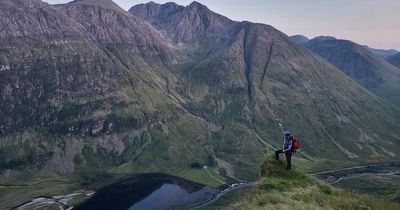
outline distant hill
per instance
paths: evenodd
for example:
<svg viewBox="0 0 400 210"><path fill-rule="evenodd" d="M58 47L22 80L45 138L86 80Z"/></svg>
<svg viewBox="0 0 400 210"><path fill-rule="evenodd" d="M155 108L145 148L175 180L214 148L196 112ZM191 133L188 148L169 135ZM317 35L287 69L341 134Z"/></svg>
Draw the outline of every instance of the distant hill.
<svg viewBox="0 0 400 210"><path fill-rule="evenodd" d="M387 50L381 49L377 49L371 48L367 46L365 46L367 49L375 55L384 59L386 59L391 56L396 54L399 53L397 50L391 49Z"/></svg>
<svg viewBox="0 0 400 210"><path fill-rule="evenodd" d="M400 53L398 53L396 54L391 56L386 59L388 62L400 69Z"/></svg>
<svg viewBox="0 0 400 210"><path fill-rule="evenodd" d="M397 69L369 51L368 49L351 41L336 39L332 37L316 37L305 44L305 46L334 65L360 84L369 90L375 93L379 96L396 105L400 105L400 80L400 73Z"/></svg>
<svg viewBox="0 0 400 210"><path fill-rule="evenodd" d="M301 35L293 35L295 36L290 36L291 40L299 44L304 44L308 42L309 40L310 39L305 36Z"/></svg>

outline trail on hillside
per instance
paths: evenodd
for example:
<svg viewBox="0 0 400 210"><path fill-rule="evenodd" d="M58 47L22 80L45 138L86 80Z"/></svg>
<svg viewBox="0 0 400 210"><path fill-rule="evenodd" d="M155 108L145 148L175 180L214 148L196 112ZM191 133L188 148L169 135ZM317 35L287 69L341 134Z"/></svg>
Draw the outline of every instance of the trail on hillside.
<svg viewBox="0 0 400 210"><path fill-rule="evenodd" d="M209 172L207 167L205 165L203 168L207 173L210 177L222 184L224 185L227 183L219 179L214 176Z"/></svg>
<svg viewBox="0 0 400 210"><path fill-rule="evenodd" d="M332 170L323 171L309 174L310 175L318 178L330 184L335 184L343 180L352 178L356 177L376 175L383 176L400 176L400 162L396 163L385 163L375 164L363 165Z"/></svg>

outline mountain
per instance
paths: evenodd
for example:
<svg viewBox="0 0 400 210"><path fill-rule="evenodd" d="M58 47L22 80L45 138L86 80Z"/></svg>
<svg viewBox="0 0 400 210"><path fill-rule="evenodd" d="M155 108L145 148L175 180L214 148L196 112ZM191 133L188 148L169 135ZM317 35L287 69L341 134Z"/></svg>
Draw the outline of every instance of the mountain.
<svg viewBox="0 0 400 210"><path fill-rule="evenodd" d="M338 165L391 160L399 155L400 110L361 86L332 65L271 26L247 22L236 22L215 13L202 4L195 2L185 7L170 3L161 5L153 3L139 5L126 12L110 1L81 0L66 4L50 5L37 0L5 0L0 2L0 48L0 108L0 175L2 182L13 183L18 180L24 184L31 178L46 179L45 183L67 179L66 183L84 180L99 182L125 174L160 171L175 174L188 170L194 161L212 166L216 160L230 177L249 180L258 177L259 165L267 151L281 146L282 131L287 128L302 138L302 151L298 157L312 169ZM18 199L27 199L33 192L26 189L18 191ZM60 192L70 190L69 186L57 187ZM0 198L0 204L7 200L6 196ZM16 198L7 190L14 203Z"/></svg>
<svg viewBox="0 0 400 210"><path fill-rule="evenodd" d="M309 40L306 36L302 35L292 35L294 36L290 36L291 40L299 44L306 44Z"/></svg>
<svg viewBox="0 0 400 210"><path fill-rule="evenodd" d="M388 59L387 58L396 54L399 53L397 50L391 49L387 50L383 49L377 49L371 48L367 46L363 46L365 47L372 53L377 56L384 59Z"/></svg>
<svg viewBox="0 0 400 210"><path fill-rule="evenodd" d="M166 168L185 165L208 156L202 148L205 131L205 123L189 113L181 106L173 90L167 90L175 81L173 75L159 70L162 65L172 64L181 58L179 52L165 40L161 34L145 21L119 9L103 3L108 1L77 1L62 5L52 6L36 0L22 1L1 1L1 25L3 29L1 35L1 110L1 145L0 170L3 177L17 177L25 174L46 175L57 173L66 174L78 171L105 170L137 158L135 164L139 165L150 162ZM150 154L158 150L166 151L154 159ZM184 143L189 132L192 139L199 140L188 144ZM178 160L170 162L166 156L170 155ZM191 150L191 156L186 155L185 150ZM179 157L179 152L186 157Z"/></svg>
<svg viewBox="0 0 400 210"><path fill-rule="evenodd" d="M369 90L388 101L396 105L400 105L400 96L398 93L400 90L400 72L382 59L376 56L363 46L362 46L350 41L337 39L330 37L316 37L308 42L305 46L331 63L341 70L364 87Z"/></svg>
<svg viewBox="0 0 400 210"><path fill-rule="evenodd" d="M388 62L400 69L400 53L397 53L397 54L390 56L386 59Z"/></svg>

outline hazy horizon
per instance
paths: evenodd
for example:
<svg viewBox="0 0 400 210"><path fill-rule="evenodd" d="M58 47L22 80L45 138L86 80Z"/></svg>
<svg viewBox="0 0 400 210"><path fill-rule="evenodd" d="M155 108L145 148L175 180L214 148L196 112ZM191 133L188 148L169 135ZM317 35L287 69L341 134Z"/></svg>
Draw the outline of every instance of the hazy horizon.
<svg viewBox="0 0 400 210"><path fill-rule="evenodd" d="M343 0L328 1L312 0L301 0L293 2L270 0L250 0L245 2L238 0L196 0L212 10L231 19L239 21L247 20L248 21L268 24L289 35L301 34L311 38L322 35L331 36L341 39L348 39L362 45L367 45L374 48L381 49L395 49L400 51L400 13L398 12L400 8L400 1L394 0L383 0L378 2L374 0L355 0L351 1ZM150 2L148 0L113 0L126 10L137 4ZM174 2L181 5L189 5L194 0L152 0L157 3ZM71 2L70 0L42 0L52 4Z"/></svg>

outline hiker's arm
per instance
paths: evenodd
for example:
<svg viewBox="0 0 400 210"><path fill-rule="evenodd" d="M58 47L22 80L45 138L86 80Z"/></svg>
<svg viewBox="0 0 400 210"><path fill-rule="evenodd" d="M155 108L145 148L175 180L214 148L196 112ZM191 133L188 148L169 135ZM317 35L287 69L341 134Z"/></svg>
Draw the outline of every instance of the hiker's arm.
<svg viewBox="0 0 400 210"><path fill-rule="evenodd" d="M292 144L294 143L290 144L288 148L285 150L283 150L283 152L290 151L292 147Z"/></svg>

